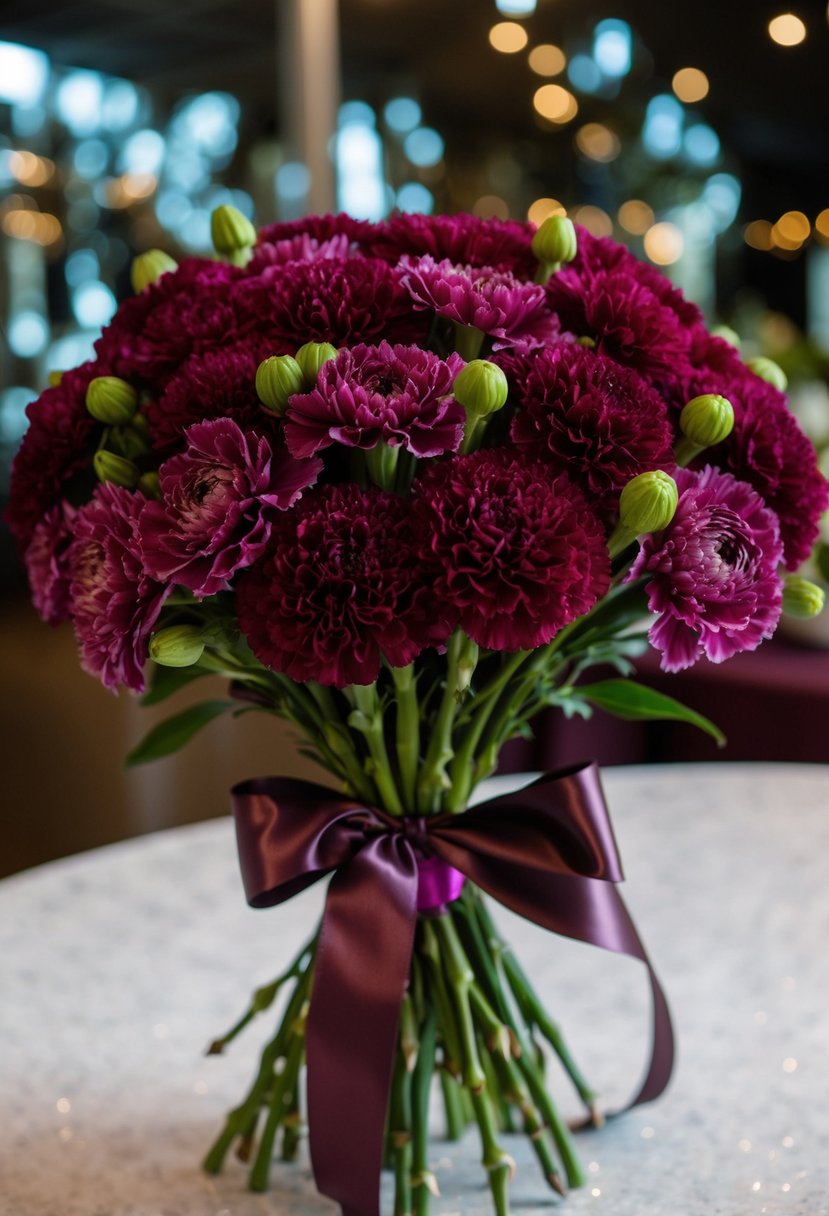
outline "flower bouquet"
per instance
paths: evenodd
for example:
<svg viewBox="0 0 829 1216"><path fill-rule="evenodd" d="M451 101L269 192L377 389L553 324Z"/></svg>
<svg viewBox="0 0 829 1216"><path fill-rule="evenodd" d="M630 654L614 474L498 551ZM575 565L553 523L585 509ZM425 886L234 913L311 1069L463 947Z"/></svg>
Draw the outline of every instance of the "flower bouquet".
<svg viewBox="0 0 829 1216"><path fill-rule="evenodd" d="M555 1191L584 1182L574 1145L545 1079L545 1043L559 1058L594 1124L604 1113L519 962L495 928L484 892L552 930L648 961L614 884L622 877L594 766L577 767L469 809L476 786L496 769L500 749L543 709L686 720L720 738L713 723L635 681L632 661L652 644L670 672L754 648L773 633L783 607L815 609L815 589L787 574L808 554L828 492L812 451L776 387L744 366L736 350L706 331L700 313L665 278L618 246L554 217L542 225L401 214L377 226L336 215L255 230L236 210L221 207L212 218L217 261L143 253L132 266L135 291L97 342L95 361L61 375L37 400L14 470L8 517L23 550L36 609L52 625L71 618L85 668L113 690L122 685L154 704L210 672L230 680L231 698L194 705L154 730L130 757L135 762L168 753L221 713L255 710L287 718L337 788L267 777L244 783L233 792L243 879L252 905L276 904L331 873L322 928L213 1049L216 1053L279 998L282 1012L252 1085L205 1158L217 1172L232 1146L250 1166L250 1187L265 1189L275 1154L295 1158L306 1113L317 1185L351 1216L376 1214L380 1166L394 1170L396 1215L426 1213L437 1183L429 1168L429 1094L439 1085L450 1139L476 1124L495 1212L505 1214L513 1165L500 1133L522 1129ZM671 1021L653 971L653 1058L636 1102L657 1096L671 1073Z"/></svg>

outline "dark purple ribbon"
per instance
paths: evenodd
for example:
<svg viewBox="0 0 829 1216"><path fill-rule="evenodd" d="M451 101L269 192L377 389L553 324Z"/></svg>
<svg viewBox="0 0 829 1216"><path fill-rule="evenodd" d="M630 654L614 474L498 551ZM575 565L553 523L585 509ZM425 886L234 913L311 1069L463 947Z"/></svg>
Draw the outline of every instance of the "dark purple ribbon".
<svg viewBox="0 0 829 1216"><path fill-rule="evenodd" d="M232 800L244 887L251 907L280 904L331 872L316 962L306 1034L310 1150L318 1190L341 1204L343 1216L378 1216L385 1120L395 1052L400 1008L408 977L417 915L420 858L436 856L516 913L556 933L642 960L649 973L654 1011L651 1059L640 1090L625 1109L656 1098L668 1084L673 1064L673 1032L664 994L615 884L624 878L595 763L544 775L522 789L486 801L461 814L401 820L322 786L283 778L257 778L233 787Z"/></svg>

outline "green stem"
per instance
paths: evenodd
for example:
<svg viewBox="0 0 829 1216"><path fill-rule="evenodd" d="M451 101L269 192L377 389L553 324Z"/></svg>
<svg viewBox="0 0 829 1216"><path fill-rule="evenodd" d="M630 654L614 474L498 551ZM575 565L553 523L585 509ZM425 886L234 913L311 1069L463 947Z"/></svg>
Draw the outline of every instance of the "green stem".
<svg viewBox="0 0 829 1216"><path fill-rule="evenodd" d="M418 810L423 814L439 811L442 793L449 788L450 783L446 768L453 755L452 742L452 727L457 708L458 669L461 654L464 647L464 635L457 630L447 643L447 669L445 686L433 727L425 758L420 770L418 785Z"/></svg>
<svg viewBox="0 0 829 1216"><path fill-rule="evenodd" d="M391 669L396 692L396 747L403 804L406 813L414 813L416 809L416 791L420 750L420 714L413 663L403 667L396 667Z"/></svg>
<svg viewBox="0 0 829 1216"><path fill-rule="evenodd" d="M504 1151L498 1142L492 1106L487 1091L483 1089L479 1092L472 1091L471 1095L475 1117L479 1127L482 1149L482 1162L487 1173L495 1210L496 1216L509 1216L509 1183L514 1173L515 1163Z"/></svg>
<svg viewBox="0 0 829 1216"><path fill-rule="evenodd" d="M380 796L383 808L390 814L402 816L403 806L395 782L385 742L383 712L375 683L370 685L350 685L345 691L357 711L349 715L349 724L364 735L371 759L372 775Z"/></svg>
<svg viewBox="0 0 829 1216"><path fill-rule="evenodd" d="M364 450L365 462L369 476L374 484L387 491L394 491L395 485L398 457L401 450L400 446L391 446L381 439L373 448Z"/></svg>
<svg viewBox="0 0 829 1216"><path fill-rule="evenodd" d="M484 333L475 326L465 326L456 322L454 326L455 338L455 347L458 354L467 362L477 358L482 348Z"/></svg>
<svg viewBox="0 0 829 1216"><path fill-rule="evenodd" d="M430 1197L439 1193L435 1177L429 1168L428 1156L429 1142L429 1103L435 1062L436 1040L436 1019L435 1008L431 1004L420 1030L420 1047L412 1081L412 1131L413 1137L412 1178L411 1182L414 1216L429 1216Z"/></svg>
<svg viewBox="0 0 829 1216"><path fill-rule="evenodd" d="M291 1030L290 1040L283 1070L276 1079L265 1124L254 1163L249 1176L249 1187L251 1191L262 1192L267 1190L277 1131L288 1111L291 1095L296 1084L304 1053L304 1026L295 1024Z"/></svg>
<svg viewBox="0 0 829 1216"><path fill-rule="evenodd" d="M478 1049L471 1004L470 989L474 980L474 974L449 913L430 918L441 948L441 958L448 982L448 992L455 1011L463 1061L463 1082L473 1095L485 1088L486 1080Z"/></svg>
<svg viewBox="0 0 829 1216"><path fill-rule="evenodd" d="M389 1126L395 1182L394 1216L412 1216L412 1075L402 1051L397 1052L390 1099Z"/></svg>
<svg viewBox="0 0 829 1216"><path fill-rule="evenodd" d="M451 1075L456 1078L460 1076L462 1063L462 1051L459 1032L441 964L441 951L434 925L435 918L424 919L422 927L423 936L421 951L427 963L429 983L438 1015L438 1021L443 1042L443 1054L444 1066Z"/></svg>
<svg viewBox="0 0 829 1216"><path fill-rule="evenodd" d="M453 1143L460 1140L466 1128L467 1124L461 1096L461 1091L457 1080L444 1068L439 1071L440 1082L446 1119L446 1139Z"/></svg>

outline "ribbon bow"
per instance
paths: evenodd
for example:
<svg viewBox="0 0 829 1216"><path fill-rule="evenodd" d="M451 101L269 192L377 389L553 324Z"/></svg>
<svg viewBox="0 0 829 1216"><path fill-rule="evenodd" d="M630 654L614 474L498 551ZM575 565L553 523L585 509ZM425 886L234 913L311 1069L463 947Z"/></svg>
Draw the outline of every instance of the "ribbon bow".
<svg viewBox="0 0 829 1216"><path fill-rule="evenodd" d="M256 778L233 787L232 800L245 893L251 907L268 907L285 901L330 873L306 1032L308 1108L311 1158L318 1190L341 1204L344 1216L378 1216L385 1119L401 1004L409 973L417 916L418 862L425 848L516 913L556 933L637 958L648 967L654 1015L651 1058L642 1087L625 1109L657 1097L669 1082L673 1061L673 1035L666 999L615 884L624 878L595 763L546 774L522 789L490 799L460 814L431 816L409 823L311 782L277 778Z"/></svg>

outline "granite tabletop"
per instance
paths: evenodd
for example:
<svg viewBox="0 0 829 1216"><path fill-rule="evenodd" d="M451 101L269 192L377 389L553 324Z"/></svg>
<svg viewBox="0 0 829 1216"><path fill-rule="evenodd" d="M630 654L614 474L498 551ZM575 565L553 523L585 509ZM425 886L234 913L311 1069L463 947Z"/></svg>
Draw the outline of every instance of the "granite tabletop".
<svg viewBox="0 0 829 1216"><path fill-rule="evenodd" d="M274 1190L263 1196L247 1192L245 1169L233 1159L215 1180L200 1173L199 1160L220 1127L224 1110L242 1097L271 1024L267 1013L221 1057L205 1057L203 1048L241 1014L251 989L273 978L304 938L321 907L322 891L309 891L281 908L253 912L243 902L230 821L220 820L141 838L41 867L0 882L0 1216L329 1216L337 1209L314 1191L307 1160L274 1169ZM509 1147L519 1162L512 1198L515 1216L539 1216L558 1208L568 1216L829 1216L829 767L758 764L609 769L604 781L628 878L623 892L672 1003L679 1043L675 1077L663 1098L576 1138L588 1170L588 1185L562 1201L548 1195L521 1138ZM641 964L549 935L503 911L498 917L607 1106L619 1105L635 1090L646 1056L648 1028L647 982ZM489 1211L472 1132L460 1145L435 1141L433 1163L442 1191L433 1216L478 1216ZM561 1106L574 1116L578 1109L563 1080L553 1081Z"/></svg>

